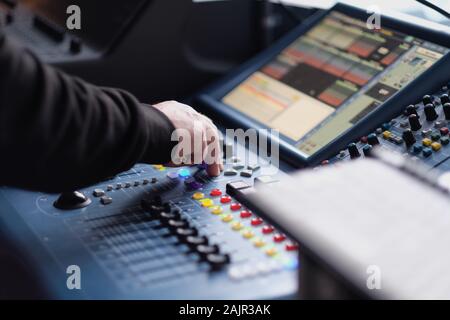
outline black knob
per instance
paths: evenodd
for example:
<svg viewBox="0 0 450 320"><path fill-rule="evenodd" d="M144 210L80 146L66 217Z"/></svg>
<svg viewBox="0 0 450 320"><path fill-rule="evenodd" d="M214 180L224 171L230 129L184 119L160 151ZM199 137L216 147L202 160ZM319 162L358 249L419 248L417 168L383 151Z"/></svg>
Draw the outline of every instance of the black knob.
<svg viewBox="0 0 450 320"><path fill-rule="evenodd" d="M206 261L208 262L212 270L214 270L214 271L222 269L224 266L230 262L230 259L228 255L226 254L208 254L206 257Z"/></svg>
<svg viewBox="0 0 450 320"><path fill-rule="evenodd" d="M186 220L176 219L170 219L166 221L163 221L163 224L172 229L185 228L189 227L189 225L187 221Z"/></svg>
<svg viewBox="0 0 450 320"><path fill-rule="evenodd" d="M443 105L443 109L445 116L445 118L448 120L450 120L450 103L446 103Z"/></svg>
<svg viewBox="0 0 450 320"><path fill-rule="evenodd" d="M163 220L175 220L180 219L180 214L175 212L166 212L164 211L160 213L159 218Z"/></svg>
<svg viewBox="0 0 450 320"><path fill-rule="evenodd" d="M153 215L160 215L163 211L164 213L165 209L163 205L156 202L153 200L143 199L142 198L141 203L142 208L148 212Z"/></svg>
<svg viewBox="0 0 450 320"><path fill-rule="evenodd" d="M370 145L365 145L362 149L365 156L368 157L372 154L371 153L373 147Z"/></svg>
<svg viewBox="0 0 450 320"><path fill-rule="evenodd" d="M151 200L152 201L157 205L161 205L163 204L162 197L159 195L154 196Z"/></svg>
<svg viewBox="0 0 450 320"><path fill-rule="evenodd" d="M414 144L416 141L415 137L413 133L410 129L406 129L402 134L402 137L405 142L406 146L408 147Z"/></svg>
<svg viewBox="0 0 450 320"><path fill-rule="evenodd" d="M219 247L216 245L199 245L195 247L197 252L204 260L208 254L212 254L220 252L219 251Z"/></svg>
<svg viewBox="0 0 450 320"><path fill-rule="evenodd" d="M419 117L417 115L413 114L414 115L410 115L408 118L410 124L411 130L416 131L420 129L421 129L422 125L421 125Z"/></svg>
<svg viewBox="0 0 450 320"><path fill-rule="evenodd" d="M425 105L429 104L433 104L433 100L431 96L429 95L425 95L422 100L423 104Z"/></svg>
<svg viewBox="0 0 450 320"><path fill-rule="evenodd" d="M410 105L406 108L406 112L408 116L412 114L414 114L418 115L417 112L417 111L414 105Z"/></svg>
<svg viewBox="0 0 450 320"><path fill-rule="evenodd" d="M77 54L81 51L82 47L82 43L80 39L76 38L73 38L70 40L69 49L72 54Z"/></svg>
<svg viewBox="0 0 450 320"><path fill-rule="evenodd" d="M368 138L367 140L370 145L374 146L380 143L379 142L377 135L373 133L372 133L370 134L369 134L367 138Z"/></svg>
<svg viewBox="0 0 450 320"><path fill-rule="evenodd" d="M438 116L438 115L433 104L428 104L424 106L424 111L426 118L427 121L434 121Z"/></svg>
<svg viewBox="0 0 450 320"><path fill-rule="evenodd" d="M88 206L91 202L90 198L89 198L81 192L77 191L73 191L75 192L66 192L61 194L58 199L54 202L54 206L59 209L65 210L69 210L78 209Z"/></svg>
<svg viewBox="0 0 450 320"><path fill-rule="evenodd" d="M360 153L358 149L356 144L354 143L352 143L348 145L348 149L350 156L352 159L360 157Z"/></svg>
<svg viewBox="0 0 450 320"><path fill-rule="evenodd" d="M447 104L445 103L450 103L450 99L448 95L449 94L443 94L442 96L441 94L440 100L442 105Z"/></svg>

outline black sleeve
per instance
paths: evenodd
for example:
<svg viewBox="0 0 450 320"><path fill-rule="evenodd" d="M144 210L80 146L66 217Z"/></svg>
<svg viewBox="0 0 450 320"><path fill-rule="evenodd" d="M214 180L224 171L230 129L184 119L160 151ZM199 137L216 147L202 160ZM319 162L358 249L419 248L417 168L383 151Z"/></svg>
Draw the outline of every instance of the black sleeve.
<svg viewBox="0 0 450 320"><path fill-rule="evenodd" d="M121 90L98 87L66 74L42 63L28 51L19 48L0 32L0 184L36 190L55 192L67 191L94 183L128 169L137 162L156 163L164 163L170 161L170 153L174 143L170 141L174 127L167 117L155 108L141 104L130 94Z"/></svg>

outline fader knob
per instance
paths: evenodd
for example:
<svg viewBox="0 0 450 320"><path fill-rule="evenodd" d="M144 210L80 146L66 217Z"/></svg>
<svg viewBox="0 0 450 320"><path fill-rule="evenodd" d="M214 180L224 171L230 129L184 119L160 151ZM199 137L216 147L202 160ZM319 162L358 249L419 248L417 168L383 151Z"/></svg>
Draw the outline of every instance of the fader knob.
<svg viewBox="0 0 450 320"><path fill-rule="evenodd" d="M87 206L91 204L91 200L85 195L82 192L76 191L72 192L66 192L61 194L58 199L54 202L54 206L59 209L64 210L68 210L79 209Z"/></svg>
<svg viewBox="0 0 450 320"><path fill-rule="evenodd" d="M209 254L206 256L206 260L209 264L212 270L217 271L215 270L219 270L222 268L231 261L228 255L226 254Z"/></svg>
<svg viewBox="0 0 450 320"><path fill-rule="evenodd" d="M410 125L412 131L416 131L421 129L422 125L421 126L420 120L418 116L414 114L413 114L408 117L408 118Z"/></svg>
<svg viewBox="0 0 450 320"><path fill-rule="evenodd" d="M433 104L433 100L431 96L429 95L425 95L422 100L423 104L425 105L429 104Z"/></svg>
<svg viewBox="0 0 450 320"><path fill-rule="evenodd" d="M370 145L375 146L375 145L379 144L379 142L378 138L376 134L372 133L367 136L367 141Z"/></svg>
<svg viewBox="0 0 450 320"><path fill-rule="evenodd" d="M445 118L448 120L450 120L450 103L446 103L443 105L443 109L445 116Z"/></svg>
<svg viewBox="0 0 450 320"><path fill-rule="evenodd" d="M442 96L441 94L440 100L442 105L447 104L445 103L450 103L450 99L448 95L449 94L443 94Z"/></svg>
<svg viewBox="0 0 450 320"><path fill-rule="evenodd" d="M402 136L403 140L404 140L407 147L408 147L414 144L416 141L415 137L413 133L410 129L406 129L403 133Z"/></svg>
<svg viewBox="0 0 450 320"><path fill-rule="evenodd" d="M350 156L352 159L360 157L360 153L358 149L356 144L354 143L352 143L348 145L348 149Z"/></svg>
<svg viewBox="0 0 450 320"><path fill-rule="evenodd" d="M187 236L187 237L182 240L186 243L186 244L192 248L194 248L197 246L202 245L206 245L208 244L208 240L206 237L202 236Z"/></svg>
<svg viewBox="0 0 450 320"><path fill-rule="evenodd" d="M438 115L433 104L428 104L424 106L424 111L426 118L427 121L434 121L438 116Z"/></svg>

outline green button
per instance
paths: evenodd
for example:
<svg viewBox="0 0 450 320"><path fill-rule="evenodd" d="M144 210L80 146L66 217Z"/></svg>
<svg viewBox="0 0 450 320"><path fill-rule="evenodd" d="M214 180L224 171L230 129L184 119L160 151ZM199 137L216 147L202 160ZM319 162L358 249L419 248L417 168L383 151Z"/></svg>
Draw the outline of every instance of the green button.
<svg viewBox="0 0 450 320"><path fill-rule="evenodd" d="M434 133L431 135L431 139L435 141L436 141L440 139L440 134L438 133Z"/></svg>

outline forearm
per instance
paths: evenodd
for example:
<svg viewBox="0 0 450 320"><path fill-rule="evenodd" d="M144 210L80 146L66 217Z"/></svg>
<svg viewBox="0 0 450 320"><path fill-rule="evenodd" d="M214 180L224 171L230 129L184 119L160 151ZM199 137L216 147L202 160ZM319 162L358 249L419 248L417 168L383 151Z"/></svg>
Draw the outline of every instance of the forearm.
<svg viewBox="0 0 450 320"><path fill-rule="evenodd" d="M27 188L54 191L68 190L92 183L127 169L137 162L142 161L158 163L169 161L172 144L170 137L174 127L162 113L151 107L143 106L131 95L120 90L100 88L89 84L81 80L67 75L41 63L33 56L26 52L21 52L0 36L0 184L4 184Z"/></svg>

